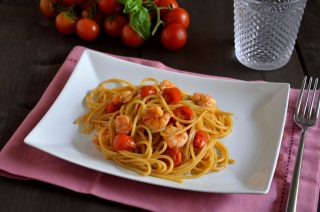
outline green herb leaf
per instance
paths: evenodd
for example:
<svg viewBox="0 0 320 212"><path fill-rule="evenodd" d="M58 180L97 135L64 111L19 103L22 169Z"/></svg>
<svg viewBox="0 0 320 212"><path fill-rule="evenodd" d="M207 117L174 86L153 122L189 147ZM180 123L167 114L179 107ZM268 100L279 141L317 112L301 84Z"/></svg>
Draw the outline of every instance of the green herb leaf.
<svg viewBox="0 0 320 212"><path fill-rule="evenodd" d="M140 0L127 0L125 4L124 12L127 13L135 12L139 11L142 6L142 1Z"/></svg>
<svg viewBox="0 0 320 212"><path fill-rule="evenodd" d="M147 40L150 36L151 24L149 11L146 8L142 7L136 12L134 12L130 13L130 26L132 26L135 31L145 40Z"/></svg>

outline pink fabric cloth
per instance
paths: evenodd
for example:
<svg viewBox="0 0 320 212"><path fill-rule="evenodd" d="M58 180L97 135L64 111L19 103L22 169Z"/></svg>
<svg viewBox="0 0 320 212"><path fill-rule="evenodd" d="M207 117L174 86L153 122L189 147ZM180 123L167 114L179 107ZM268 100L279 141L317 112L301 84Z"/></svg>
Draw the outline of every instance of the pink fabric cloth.
<svg viewBox="0 0 320 212"><path fill-rule="evenodd" d="M295 102L299 91L291 88L287 119L278 162L276 170L269 193L264 195L232 194L214 194L186 191L173 189L141 183L112 176L78 166L52 156L23 143L24 138L33 128L43 116L55 100L68 79L85 47L75 47L71 52L40 100L16 131L0 153L0 175L25 179L34 179L60 186L78 192L95 195L101 198L153 211L278 211L284 211L291 179L300 136L300 129L294 125L292 118ZM308 131L303 160L298 206L298 211L316 211L318 202L320 169L320 129L318 127ZM120 58L150 66L177 71L158 62L134 58L122 57Z"/></svg>

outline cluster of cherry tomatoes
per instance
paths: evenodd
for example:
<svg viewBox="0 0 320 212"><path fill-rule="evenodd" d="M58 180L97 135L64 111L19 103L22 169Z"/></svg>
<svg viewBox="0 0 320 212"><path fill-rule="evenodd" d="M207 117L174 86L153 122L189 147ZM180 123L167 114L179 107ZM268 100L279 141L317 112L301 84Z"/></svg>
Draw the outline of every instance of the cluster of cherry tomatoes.
<svg viewBox="0 0 320 212"><path fill-rule="evenodd" d="M187 30L190 20L189 14L185 9L181 8L176 0L40 0L40 9L44 16L55 18L55 25L58 31L65 34L71 34L76 33L82 40L91 41L97 38L103 29L109 37L120 37L125 44L132 47L136 47L140 46L147 40L161 30L160 39L164 47L174 50L183 47L187 40Z"/></svg>

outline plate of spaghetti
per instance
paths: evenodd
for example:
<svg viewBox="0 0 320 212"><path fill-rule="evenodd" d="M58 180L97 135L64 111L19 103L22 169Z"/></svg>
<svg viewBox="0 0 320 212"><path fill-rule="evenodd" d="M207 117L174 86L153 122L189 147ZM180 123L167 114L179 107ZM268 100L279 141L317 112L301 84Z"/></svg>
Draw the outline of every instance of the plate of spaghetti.
<svg viewBox="0 0 320 212"><path fill-rule="evenodd" d="M164 80L160 82L153 78L144 78L138 86L122 79L107 79L86 95L85 102L88 109L84 115L77 119L76 123L81 125L81 129L83 133L89 134L95 131L92 141L103 154L106 159L110 159L121 166L144 176L153 176L178 182L188 179L197 178L205 174L223 169L230 163L234 162L229 156L227 148L219 139L226 137L232 130L232 114L221 110L217 107L216 100L207 94L199 93L190 94L178 88L175 84L168 80ZM119 84L115 87L111 84Z"/></svg>
<svg viewBox="0 0 320 212"><path fill-rule="evenodd" d="M289 85L284 83L250 82L217 78L182 72L163 70L123 60L90 50L85 50L77 65L59 96L46 114L25 139L25 143L60 158L79 165L105 173L136 181L185 190L220 193L268 193L275 169L285 122L289 90Z"/></svg>

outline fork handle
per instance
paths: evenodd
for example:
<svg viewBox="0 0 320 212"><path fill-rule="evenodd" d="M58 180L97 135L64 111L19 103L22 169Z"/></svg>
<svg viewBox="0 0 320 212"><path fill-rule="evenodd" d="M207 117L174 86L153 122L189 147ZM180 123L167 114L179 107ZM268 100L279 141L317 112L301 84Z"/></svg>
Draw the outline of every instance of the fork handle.
<svg viewBox="0 0 320 212"><path fill-rule="evenodd" d="M303 128L300 139L299 147L295 164L293 178L292 176L292 181L289 193L289 197L288 198L286 212L295 212L296 210L297 200L299 187L299 183L300 177L301 167L304 149L304 143L306 132L305 128L304 130Z"/></svg>

